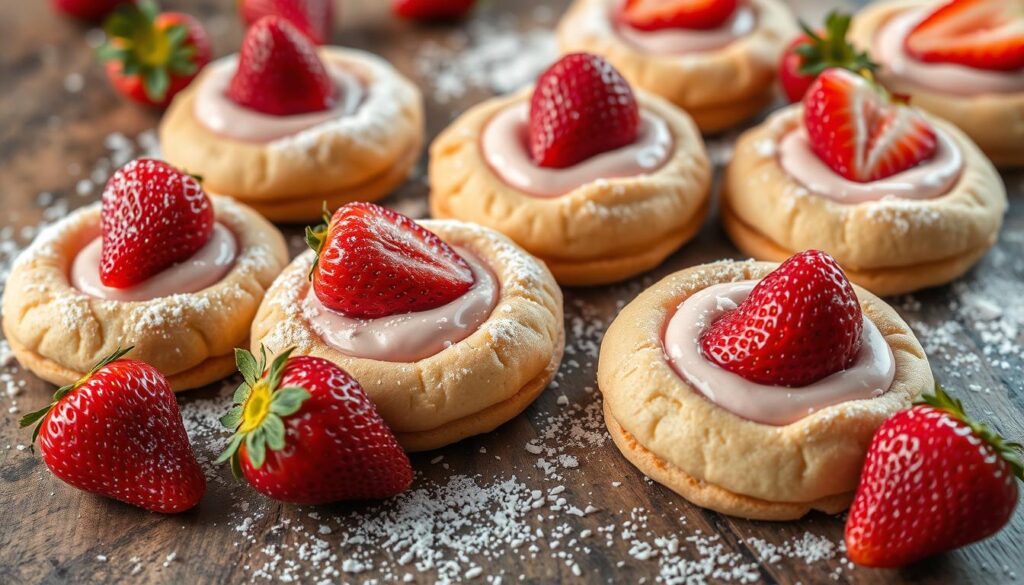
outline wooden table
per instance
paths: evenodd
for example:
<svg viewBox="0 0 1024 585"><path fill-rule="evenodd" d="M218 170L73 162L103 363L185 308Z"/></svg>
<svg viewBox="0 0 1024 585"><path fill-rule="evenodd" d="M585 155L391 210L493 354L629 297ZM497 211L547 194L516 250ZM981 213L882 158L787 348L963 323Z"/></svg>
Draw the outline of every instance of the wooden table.
<svg viewBox="0 0 1024 585"><path fill-rule="evenodd" d="M411 495L385 504L305 508L271 503L209 463L224 443L214 419L228 404L230 382L181 396L182 408L198 454L210 478L208 493L198 509L172 518L152 514L74 490L55 479L28 446L30 433L16 428L17 417L46 403L53 389L7 360L0 375L10 393L0 395L0 583L163 582L369 582L457 580L496 583L602 582L610 583L736 581L779 583L1020 582L1024 577L1024 513L1018 509L1010 526L987 541L898 572L851 567L840 551L844 518L814 514L799 522L777 524L733 519L695 507L643 477L620 456L602 429L595 383L596 351L603 331L620 307L657 278L686 266L739 254L724 236L714 213L697 239L653 273L616 287L566 291L567 357L556 383L524 414L493 433L412 458L418 475ZM67 211L94 200L112 165L138 151L139 134L155 126L158 115L125 103L108 89L88 43L97 37L86 28L53 16L43 2L5 3L0 9L0 184L3 188L0 257L3 267L34 234L33 226L62 217ZM1011 437L1023 438L1024 292L1024 174L1005 174L1012 204L997 248L960 283L892 301L923 339L937 376L975 411ZM379 52L426 88L429 136L435 135L453 116L490 93L487 87L444 93L439 69L458 43L494 42L496 31L549 29L566 2L489 1L475 18L498 28L471 29L469 36L452 27L417 27L389 20L384 4L349 0L343 8L338 42ZM217 55L235 50L242 32L229 1L179 0L165 4L197 14L211 31ZM426 214L423 163L418 174L388 201L409 214ZM729 156L731 135L710 140L709 149L718 167ZM461 543L412 544L397 537L462 537ZM819 15L829 3L801 2ZM300 239L290 237L293 254L302 248ZM297 236L298 226L285 226L288 235ZM535 32L537 43L551 40Z"/></svg>

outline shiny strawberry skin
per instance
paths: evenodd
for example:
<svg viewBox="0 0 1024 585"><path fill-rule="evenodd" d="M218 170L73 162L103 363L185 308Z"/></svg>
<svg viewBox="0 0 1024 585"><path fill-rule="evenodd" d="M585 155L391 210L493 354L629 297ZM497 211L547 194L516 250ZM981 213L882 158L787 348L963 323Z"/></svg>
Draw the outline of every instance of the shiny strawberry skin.
<svg viewBox="0 0 1024 585"><path fill-rule="evenodd" d="M172 265L187 259L203 247L212 235L214 220L212 204L197 180L162 161L151 159L138 159L127 164L111 176L101 197L101 222L102 242L100 275L103 285L119 288L129 287L142 282Z"/></svg>
<svg viewBox="0 0 1024 585"><path fill-rule="evenodd" d="M640 117L638 104L630 86L617 70L600 56L584 53L565 55L541 75L531 97L528 128L528 144L532 159L539 166L553 168L566 168L597 154L615 149L635 142L639 132Z"/></svg>
<svg viewBox="0 0 1024 585"><path fill-rule="evenodd" d="M238 68L226 92L229 99L242 106L270 115L285 116L327 110L335 104L336 88L311 41L294 26L279 16L267 16L260 19L248 29L239 54Z"/></svg>
<svg viewBox="0 0 1024 585"><path fill-rule="evenodd" d="M318 259L312 274L312 285L319 301L330 309L354 318L375 318L438 307L458 298L471 288L475 280L472 270L466 261L444 241L409 218L392 210L369 203L351 203L337 210L331 219L318 249Z"/></svg>
<svg viewBox="0 0 1024 585"><path fill-rule="evenodd" d="M781 86L789 102L793 103L801 100L817 77L813 75L806 75L799 72L804 60L794 49L806 45L811 41L807 35L800 35L788 45L782 56L778 73Z"/></svg>
<svg viewBox="0 0 1024 585"><path fill-rule="evenodd" d="M118 5L125 4L132 2L134 0L51 0L51 4L55 10L77 19L94 22L99 20L115 9Z"/></svg>
<svg viewBox="0 0 1024 585"><path fill-rule="evenodd" d="M246 24L250 26L264 16L276 15L286 19L315 43L321 46L330 40L333 28L334 8L334 0L240 0L239 7L242 16Z"/></svg>
<svg viewBox="0 0 1024 585"><path fill-rule="evenodd" d="M291 357L284 368L280 386L305 388L310 394L297 412L284 418L286 433L284 450L267 450L265 460L259 468L253 466L243 445L240 451L241 470L246 479L257 491L275 500L301 504L315 504L357 499L374 499L390 497L407 489L413 479L409 459L361 386L343 370L325 359L309 356Z"/></svg>
<svg viewBox="0 0 1024 585"><path fill-rule="evenodd" d="M442 20L453 20L465 17L474 7L476 0L392 0L391 7L393 13L397 16L404 19L425 21Z"/></svg>
<svg viewBox="0 0 1024 585"><path fill-rule="evenodd" d="M944 410L926 405L917 405L886 420L876 432L869 447L861 478L846 524L845 538L849 560L869 567L897 567L986 538L997 531L1009 521L1018 500L1017 482L1007 462L965 423Z"/></svg>
<svg viewBox="0 0 1024 585"><path fill-rule="evenodd" d="M794 387L805 386L846 368L854 362L860 350L863 319L861 308L852 286L835 260L824 252L810 250L793 256L759 282L744 301L734 310L718 319L700 335L699 343L705 357L721 367L755 383Z"/></svg>
<svg viewBox="0 0 1024 585"><path fill-rule="evenodd" d="M79 489L108 497L155 512L174 513L185 511L197 505L205 490L205 479L192 451L173 392L164 376L152 366L136 360L122 359L109 364L89 376L88 380L61 398L43 420L39 433L39 447L44 463L61 480Z"/></svg>
<svg viewBox="0 0 1024 585"><path fill-rule="evenodd" d="M998 71L1011 71L1024 69L1024 4L1017 0L954 0L939 7L914 27L904 40L907 53L922 61L936 63L954 63L973 68Z"/></svg>
<svg viewBox="0 0 1024 585"><path fill-rule="evenodd" d="M628 0L623 4L621 18L630 26L639 30L652 31L672 28L695 29L712 29L721 26L733 15L739 4L739 0Z"/></svg>
<svg viewBox="0 0 1024 585"><path fill-rule="evenodd" d="M934 156L938 143L934 130L925 118L913 108L895 102L865 78L843 69L833 68L825 71L814 82L804 98L804 125L808 134L812 150L836 173L852 181L867 182L879 180L908 169Z"/></svg>

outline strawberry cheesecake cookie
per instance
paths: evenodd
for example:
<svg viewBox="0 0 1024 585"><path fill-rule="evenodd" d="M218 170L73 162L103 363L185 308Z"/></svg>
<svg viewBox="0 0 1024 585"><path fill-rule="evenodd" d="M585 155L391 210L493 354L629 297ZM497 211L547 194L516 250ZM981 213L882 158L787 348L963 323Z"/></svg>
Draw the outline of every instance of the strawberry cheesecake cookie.
<svg viewBox="0 0 1024 585"><path fill-rule="evenodd" d="M282 235L255 211L226 197L207 196L196 179L161 161L141 158L116 171L107 184L100 203L84 207L43 231L13 264L3 295L3 331L20 363L40 377L61 386L82 379L96 363L122 346L134 345L133 356L159 369L175 392L202 386L233 373L235 347L247 344L250 323L266 290L288 261L287 250Z"/></svg>
<svg viewBox="0 0 1024 585"><path fill-rule="evenodd" d="M699 133L688 115L661 98L632 88L607 61L594 54L567 55L542 74L535 87L511 96L492 99L469 110L444 131L430 147L430 206L433 217L466 220L496 229L545 262L561 285L594 285L620 281L653 268L695 235L707 213L711 178L710 165Z"/></svg>
<svg viewBox="0 0 1024 585"><path fill-rule="evenodd" d="M261 344L274 353L295 347L295 353L325 358L341 366L363 387L406 451L430 450L493 429L519 414L539 395L555 375L564 352L562 294L548 268L499 233L471 224L452 221L414 221L391 210L367 203L352 203L341 208L321 226L306 232L312 250L296 258L271 287L253 323L251 337L254 349Z"/></svg>
<svg viewBox="0 0 1024 585"><path fill-rule="evenodd" d="M725 173L722 191L722 217L728 235L743 252L758 259L780 261L801 249L814 248L833 254L853 281L879 295L901 294L951 281L963 275L995 243L1007 205L1005 188L997 171L975 144L956 126L905 105L869 80L844 69L828 69L812 84L801 104L790 106L741 136Z"/></svg>
<svg viewBox="0 0 1024 585"><path fill-rule="evenodd" d="M249 28L239 54L212 63L172 104L160 125L160 145L167 160L203 177L205 187L212 193L229 195L248 204L267 217L279 221L315 220L325 200L334 207L350 201L381 199L404 181L419 158L424 134L422 100L419 90L385 61L369 53L336 47L316 47L289 22L269 15Z"/></svg>
<svg viewBox="0 0 1024 585"><path fill-rule="evenodd" d="M722 131L756 114L772 101L777 65L785 47L799 32L796 20L781 0L710 0L698 2L686 0L576 0L559 24L557 35L562 52L588 51L604 56L635 86L665 98L689 113L704 133Z"/></svg>
<svg viewBox="0 0 1024 585"><path fill-rule="evenodd" d="M882 422L934 385L926 355L908 326L891 307L867 291L850 284L835 260L821 251L799 253L782 264L725 261L676 272L642 293L619 314L608 330L601 347L598 376L607 427L622 454L642 472L696 504L726 514L755 519L784 520L799 518L813 509L835 514L850 505L872 435Z"/></svg>
<svg viewBox="0 0 1024 585"><path fill-rule="evenodd" d="M852 39L879 64L878 79L891 91L909 97L912 104L954 123L970 136L997 166L1024 166L1024 4L1019 0L894 0L874 3L855 16L851 32Z"/></svg>

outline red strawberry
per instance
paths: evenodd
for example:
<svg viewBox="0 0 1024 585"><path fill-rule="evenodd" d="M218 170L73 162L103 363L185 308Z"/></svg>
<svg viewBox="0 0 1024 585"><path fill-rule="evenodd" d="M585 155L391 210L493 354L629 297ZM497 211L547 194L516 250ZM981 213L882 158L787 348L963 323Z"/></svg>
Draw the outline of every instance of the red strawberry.
<svg viewBox="0 0 1024 585"><path fill-rule="evenodd" d="M738 7L739 0L627 0L622 6L621 18L633 28L650 31L671 28L700 29L711 29L719 27L731 17Z"/></svg>
<svg viewBox="0 0 1024 585"><path fill-rule="evenodd" d="M333 26L333 0L239 0L239 10L246 24L250 26L264 16L274 15L279 16L288 21L315 43L321 45L330 40Z"/></svg>
<svg viewBox="0 0 1024 585"><path fill-rule="evenodd" d="M1017 503L1018 489L1015 477L1024 479L1020 444L1008 442L984 426L967 417L960 403L937 386L935 394L924 396L921 403L886 420L876 432L869 447L860 482L846 522L845 539L849 559L859 564L874 567L897 567L986 538L1007 524Z"/></svg>
<svg viewBox="0 0 1024 585"><path fill-rule="evenodd" d="M115 9L118 5L125 4L134 0L51 0L51 3L55 10L77 19L88 21L97 21L105 16Z"/></svg>
<svg viewBox="0 0 1024 585"><path fill-rule="evenodd" d="M326 110L333 105L336 92L335 87L314 46L299 30L279 16L267 16L259 20L248 29L240 51L237 70L227 89L227 96L238 104L266 114L284 116Z"/></svg>
<svg viewBox="0 0 1024 585"><path fill-rule="evenodd" d="M249 352L236 349L236 359L244 381L233 396L235 405L220 421L235 433L217 463L230 460L235 477L244 476L257 491L276 500L301 504L317 504L344 500L386 498L404 491L412 482L412 470L407 456L357 381L336 365L324 359L311 356L290 357L291 349L276 357L265 376L266 356L262 345L260 362Z"/></svg>
<svg viewBox="0 0 1024 585"><path fill-rule="evenodd" d="M1002 71L1012 71L1024 68L1024 3L1019 0L954 0L941 6L922 21L908 34L904 42L907 52L921 61L955 63L974 68Z"/></svg>
<svg viewBox="0 0 1024 585"><path fill-rule="evenodd" d="M465 17L473 7L477 0L392 0L391 8L395 15L406 19L426 21L443 20L453 20Z"/></svg>
<svg viewBox="0 0 1024 585"><path fill-rule="evenodd" d="M107 20L104 26L109 41L99 49L99 55L106 63L106 73L111 83L122 95L142 104L157 107L166 107L175 95L187 86L210 60L211 52L209 38L200 23L190 15L176 12L159 13L155 3L144 0L137 6L122 6Z"/></svg>
<svg viewBox="0 0 1024 585"><path fill-rule="evenodd" d="M409 218L392 210L369 203L352 203L339 208L331 218L325 209L323 224L314 229L306 228L306 241L318 255L310 274L316 295L325 307L352 317L375 318L409 312L426 310L446 304L468 291L475 281L471 268L458 253L438 237Z"/></svg>
<svg viewBox="0 0 1024 585"><path fill-rule="evenodd" d="M205 479L192 451L175 398L165 377L153 367L143 362L122 358L131 348L118 350L100 362L83 378L56 391L51 404L22 418L19 425L26 427L37 423L32 440L39 439L40 452L47 467L61 480L79 489L108 497L155 512L174 513L185 511L197 505L205 490Z"/></svg>
<svg viewBox="0 0 1024 585"><path fill-rule="evenodd" d="M699 342L704 355L717 365L755 383L795 387L805 386L848 367L856 358L860 349L863 318L859 302L850 283L836 261L825 252L811 250L794 255L761 280L737 308L716 321L701 334Z"/></svg>
<svg viewBox="0 0 1024 585"><path fill-rule="evenodd" d="M565 55L541 75L537 82L530 104L528 138L530 153L535 163L542 167L565 168L578 163L594 155L633 143L637 139L639 124L639 107L630 86L617 70L600 56L584 53Z"/></svg>
<svg viewBox="0 0 1024 585"><path fill-rule="evenodd" d="M153 159L137 159L126 164L109 179L101 198L101 219L102 241L100 272L101 282L110 287L125 288L139 283L172 265L187 259L203 247L212 235L214 220L212 205L196 178L182 172L165 162Z"/></svg>
<svg viewBox="0 0 1024 585"><path fill-rule="evenodd" d="M876 66L864 52L857 51L845 38L852 18L848 13L832 12L827 17L824 31L820 33L813 31L806 24L801 23L804 33L792 41L782 56L779 69L779 77L783 90L791 103L801 100L817 76L827 68L840 67L856 72L875 70Z"/></svg>
<svg viewBox="0 0 1024 585"><path fill-rule="evenodd" d="M893 102L884 91L865 78L843 69L833 68L822 73L808 91L804 99L804 122L813 151L838 174L852 181L865 182L879 180L915 166L933 156L937 146L936 135L930 124L915 110L903 104Z"/></svg>

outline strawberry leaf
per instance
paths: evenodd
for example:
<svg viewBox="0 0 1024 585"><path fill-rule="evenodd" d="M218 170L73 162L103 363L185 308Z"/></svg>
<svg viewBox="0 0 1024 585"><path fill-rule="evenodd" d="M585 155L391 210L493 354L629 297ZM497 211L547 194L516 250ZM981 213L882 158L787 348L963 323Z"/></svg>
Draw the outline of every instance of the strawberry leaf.
<svg viewBox="0 0 1024 585"><path fill-rule="evenodd" d="M280 389L274 393L270 407L270 412L282 417L286 417L298 411L304 401L308 399L311 395L306 389L299 387L286 387Z"/></svg>
<svg viewBox="0 0 1024 585"><path fill-rule="evenodd" d="M214 462L216 464L221 464L227 461L235 455L245 437L245 435L239 433L232 436L227 447L225 449Z"/></svg>
<svg viewBox="0 0 1024 585"><path fill-rule="evenodd" d="M170 82L169 72L163 67L155 67L142 70L143 82L143 86L147 97L154 101L160 101L164 99L169 88Z"/></svg>
<svg viewBox="0 0 1024 585"><path fill-rule="evenodd" d="M227 414L223 415L219 420L224 427L230 429L237 429L241 422L244 409L240 404L230 409Z"/></svg>
<svg viewBox="0 0 1024 585"><path fill-rule="evenodd" d="M272 363L267 377L269 390L273 392L277 389L280 383L283 372L289 357L295 348L293 347L287 349L276 357Z"/></svg>
<svg viewBox="0 0 1024 585"><path fill-rule="evenodd" d="M266 444L271 450L278 451L284 448L286 430L283 420L276 414L270 412L265 419L262 426L266 437Z"/></svg>
<svg viewBox="0 0 1024 585"><path fill-rule="evenodd" d="M250 387L256 383L262 374L262 370L258 365L255 358L252 353L245 349L235 348L235 359L238 370L242 375L245 382ZM240 402L238 399L239 394L236 390L235 397L235 401Z"/></svg>
<svg viewBox="0 0 1024 585"><path fill-rule="evenodd" d="M261 467L265 461L266 449L266 435L264 429L261 427L247 434L245 438L246 454L251 465L257 469Z"/></svg>

